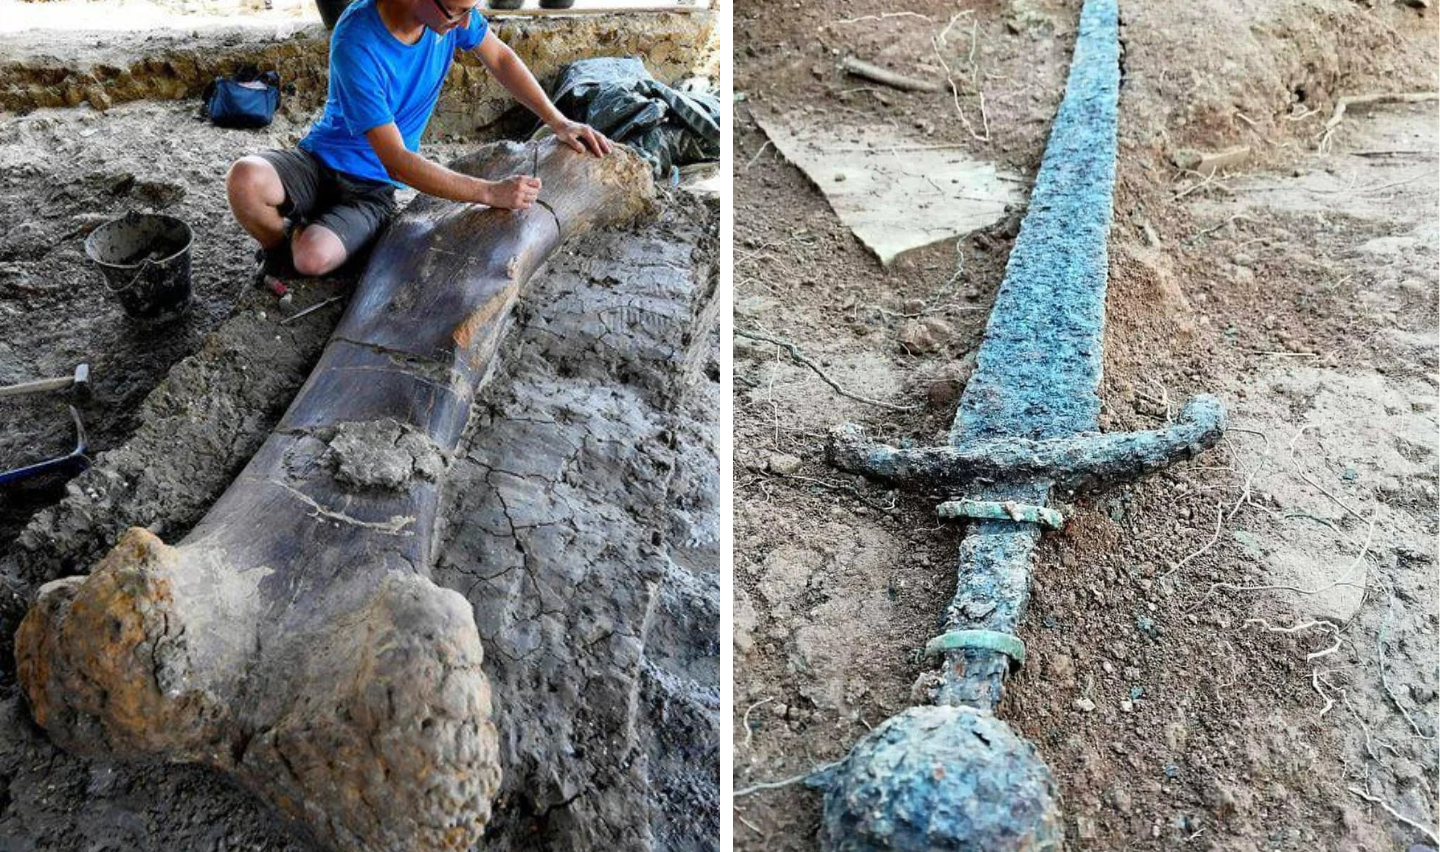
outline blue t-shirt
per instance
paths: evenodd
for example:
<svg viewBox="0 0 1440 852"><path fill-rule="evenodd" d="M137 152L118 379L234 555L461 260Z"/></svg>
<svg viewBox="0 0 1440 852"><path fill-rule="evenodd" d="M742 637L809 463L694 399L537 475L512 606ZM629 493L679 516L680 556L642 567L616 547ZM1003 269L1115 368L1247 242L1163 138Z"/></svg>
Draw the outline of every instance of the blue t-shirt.
<svg viewBox="0 0 1440 852"><path fill-rule="evenodd" d="M357 0L348 7L336 25L330 43L328 93L323 115L299 144L331 168L357 178L394 184L364 134L374 128L395 122L407 149L417 152L421 136L436 105L456 50L471 50L484 39L489 23L477 12L472 10L467 26L440 35L426 27L416 45L403 44L386 27L373 0Z"/></svg>

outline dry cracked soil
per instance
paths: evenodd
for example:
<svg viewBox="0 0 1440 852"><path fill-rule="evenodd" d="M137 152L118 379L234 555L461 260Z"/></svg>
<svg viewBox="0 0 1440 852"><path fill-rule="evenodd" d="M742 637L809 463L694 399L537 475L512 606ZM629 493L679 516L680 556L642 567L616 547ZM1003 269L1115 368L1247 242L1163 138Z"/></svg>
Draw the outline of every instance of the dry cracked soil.
<svg viewBox="0 0 1440 852"><path fill-rule="evenodd" d="M1197 392L1219 395L1231 412L1231 429L1217 448L1142 482L1073 501L1064 531L1045 535L1034 561L1033 597L1020 634L1030 653L997 712L1037 747L1059 782L1067 848L1086 850L1415 850L1437 845L1437 712L1437 271L1436 14L1409 4L1336 0L1266 2L1120 2L1123 64L1101 411L1105 431L1158 428ZM851 420L892 444L942 442L1025 210L1016 204L992 226L879 263L833 214L821 187L779 153L760 125L882 128L904 149L955 150L1019 175L1034 176L1065 81L1080 4L1073 1L736 4L735 327L792 342L848 393L916 410L901 413L839 395L775 344L735 338L735 849L816 850L820 796L799 783L764 788L838 759L872 727L911 704L929 669L918 655L953 591L958 527L935 520L933 504L828 468L822 447L830 427ZM903 92L844 74L838 65L850 55L911 76L955 83L956 92ZM1213 175L1185 151L1220 152L1240 145L1246 154ZM1340 98L1382 93L1419 94L1412 101L1352 105L1332 123Z"/></svg>

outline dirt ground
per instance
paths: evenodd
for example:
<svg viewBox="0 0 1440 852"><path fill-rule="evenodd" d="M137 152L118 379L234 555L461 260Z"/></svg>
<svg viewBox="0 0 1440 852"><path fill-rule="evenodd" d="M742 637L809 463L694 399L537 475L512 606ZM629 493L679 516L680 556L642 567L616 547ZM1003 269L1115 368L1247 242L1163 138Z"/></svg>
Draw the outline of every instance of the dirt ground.
<svg viewBox="0 0 1440 852"><path fill-rule="evenodd" d="M294 144L307 127L282 115L265 131L224 130L199 121L189 104L136 103L101 113L90 109L41 111L0 119L0 219L5 225L0 243L0 382L8 384L45 376L70 374L81 361L91 364L94 393L80 408L94 454L112 449L134 429L139 403L177 361L190 352L228 315L254 266L250 239L234 226L226 204L223 175L233 159L266 147ZM196 232L192 250L193 304L185 317L159 325L130 320L107 291L100 271L84 254L84 237L99 224L132 209L179 214ZM0 412L0 460L16 465L66 452L74 443L64 393L11 398ZM63 493L63 481L29 482L21 491L0 498L0 547L12 540L37 506L51 503Z"/></svg>
<svg viewBox="0 0 1440 852"><path fill-rule="evenodd" d="M1216 393L1232 412L1229 434L1218 448L1149 480L1075 501L1066 528L1041 540L1023 638L1029 655L998 713L1038 748L1059 782L1068 849L1407 850L1436 846L1439 591L1437 572L1437 204L1436 101L1354 108L1326 135L1338 97L1385 92L1435 92L1437 64L1434 10L1336 0L1260 3L1120 3L1123 73L1101 420L1106 431L1157 428L1196 392ZM912 686L928 669L917 656L953 591L957 527L936 521L932 504L829 469L822 450L828 429L847 420L892 443L935 444L947 430L1024 210L965 238L910 252L884 269L835 217L818 188L777 153L755 121L887 126L917 145L950 145L1028 176L1035 173L1064 86L1079 2L946 2L736 5L735 326L792 341L849 392L921 410L902 414L841 397L771 343L735 338L735 789L736 849L814 850L821 798L801 784L745 792L750 785L800 776L841 757L868 729L913 703ZM838 62L850 54L918 77L957 78L963 122L949 93L905 93L843 75ZM1244 145L1249 158L1209 178L1174 164L1182 149L1213 151ZM932 344L915 347L915 323L929 323Z"/></svg>
<svg viewBox="0 0 1440 852"><path fill-rule="evenodd" d="M488 668L501 721L506 776L487 843L492 848L710 849L718 832L718 524L717 205L712 193L667 193L651 223L590 235L561 252L537 275L506 344L515 350L479 399L445 497L435 581L468 595L481 613ZM173 544L193 525L265 437L309 372L344 302L283 327L273 296L249 287L252 246L227 213L222 178L230 161L256 149L294 144L315 116L282 114L263 132L220 130L196 119L193 102L138 102L99 112L87 107L0 115L0 384L92 366L95 393L80 404L96 467L68 484L53 477L0 497L0 850L311 850L244 791L201 767L113 764L59 752L32 722L15 685L10 635L40 582L87 570L126 525L145 525ZM194 229L194 303L184 318L148 325L126 319L83 252L83 237L99 223L128 209L156 209L182 216ZM0 463L33 461L70 449L67 394L8 399L0 407ZM520 488L514 454L534 468L539 498L513 509L515 552L528 552L523 573L494 565L494 514ZM300 306L350 292L356 269L322 280L295 284ZM444 161L484 139L427 144L424 152ZM583 647L569 641L582 621L588 632ZM551 469L564 471L563 483L540 480ZM545 513L532 529L522 512Z"/></svg>

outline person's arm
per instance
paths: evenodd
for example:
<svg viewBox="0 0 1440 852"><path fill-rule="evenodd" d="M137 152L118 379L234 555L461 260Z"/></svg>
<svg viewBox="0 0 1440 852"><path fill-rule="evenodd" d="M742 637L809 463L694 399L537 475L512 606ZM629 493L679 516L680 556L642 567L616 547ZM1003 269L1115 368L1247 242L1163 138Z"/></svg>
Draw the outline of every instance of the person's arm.
<svg viewBox="0 0 1440 852"><path fill-rule="evenodd" d="M452 200L516 209L527 209L539 194L539 179L517 176L498 182L491 182L456 173L407 150L384 95L387 85L379 64L364 44L332 44L330 87L345 105L342 116L348 130L355 135L364 135L390 177L422 192Z"/></svg>
<svg viewBox="0 0 1440 852"><path fill-rule="evenodd" d="M597 156L608 154L611 149L611 141L589 125L568 119L556 108L524 63L512 50L491 31L487 30L480 43L474 50L490 73L519 102L532 112L553 131L557 138L581 153L589 152Z"/></svg>
<svg viewBox="0 0 1440 852"><path fill-rule="evenodd" d="M528 209L538 197L541 186L540 178L521 175L513 176L502 181L489 181L456 172L406 149L397 126L393 122L370 129L365 135L390 177L425 194L456 201L478 203L509 209Z"/></svg>

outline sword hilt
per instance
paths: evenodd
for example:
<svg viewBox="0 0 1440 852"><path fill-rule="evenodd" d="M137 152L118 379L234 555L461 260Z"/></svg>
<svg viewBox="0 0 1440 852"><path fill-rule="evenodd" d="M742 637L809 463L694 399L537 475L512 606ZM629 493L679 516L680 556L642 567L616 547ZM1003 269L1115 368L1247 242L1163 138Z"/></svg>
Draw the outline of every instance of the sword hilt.
<svg viewBox="0 0 1440 852"><path fill-rule="evenodd" d="M1218 398L1200 394L1186 404L1176 422L1162 429L1110 434L1091 433L1041 440L1014 438L965 441L950 446L904 449L867 442L859 428L849 423L832 429L828 452L831 463L839 468L911 489L969 497L969 491L982 482L986 485L1046 481L1067 493L1092 490L1105 485L1134 480L1190 458L1217 443L1226 426L1226 412Z"/></svg>
<svg viewBox="0 0 1440 852"><path fill-rule="evenodd" d="M1031 553L1043 522L1053 519L1043 507L1055 487L1070 494L1139 478L1191 457L1217 443L1226 425L1226 410L1216 397L1200 394L1185 406L1176 422L1162 429L1110 434L1091 433L1040 440L1018 438L963 441L950 446L907 449L869 443L857 427L847 424L833 430L828 448L831 462L839 468L904 487L955 498L942 504L941 514L985 514L980 509L1007 506L1011 516L977 519L959 548L957 591L943 618L944 632L930 641L929 650L943 655L942 679L931 699L936 704L993 709L1001 699L1005 679L1023 661L1023 647L1015 636L1028 602Z"/></svg>

